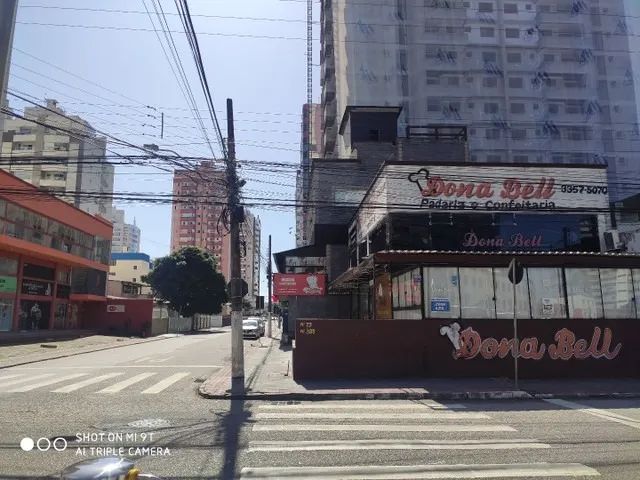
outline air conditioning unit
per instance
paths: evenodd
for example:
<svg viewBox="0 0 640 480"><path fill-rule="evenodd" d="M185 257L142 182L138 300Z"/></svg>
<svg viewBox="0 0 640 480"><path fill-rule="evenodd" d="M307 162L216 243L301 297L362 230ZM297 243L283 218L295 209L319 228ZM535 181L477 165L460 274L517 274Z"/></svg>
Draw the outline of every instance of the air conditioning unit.
<svg viewBox="0 0 640 480"><path fill-rule="evenodd" d="M610 230L604 232L605 251L614 251L622 249L624 246L620 240L620 236L618 230Z"/></svg>

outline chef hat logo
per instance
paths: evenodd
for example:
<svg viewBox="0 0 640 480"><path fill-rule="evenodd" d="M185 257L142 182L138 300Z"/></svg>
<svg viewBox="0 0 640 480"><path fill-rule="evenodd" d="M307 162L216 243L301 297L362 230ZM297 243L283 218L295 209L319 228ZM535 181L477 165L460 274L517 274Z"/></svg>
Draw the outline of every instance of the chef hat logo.
<svg viewBox="0 0 640 480"><path fill-rule="evenodd" d="M429 176L429 171L424 168L420 168L417 172L409 174L408 179L411 182L416 184L420 190L422 192L426 187Z"/></svg>

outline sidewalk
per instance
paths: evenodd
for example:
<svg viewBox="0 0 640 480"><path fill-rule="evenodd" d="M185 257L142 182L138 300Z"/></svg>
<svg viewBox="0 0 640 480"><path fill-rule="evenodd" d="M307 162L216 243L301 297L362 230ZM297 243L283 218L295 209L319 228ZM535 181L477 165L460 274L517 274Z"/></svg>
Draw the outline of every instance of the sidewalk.
<svg viewBox="0 0 640 480"><path fill-rule="evenodd" d="M134 338L102 335L91 335L79 338L48 341L48 337L43 337L41 341L25 344L0 346L0 369L59 358L132 345L153 341L161 340L167 337Z"/></svg>
<svg viewBox="0 0 640 480"><path fill-rule="evenodd" d="M200 387L200 395L206 398L219 399L241 398L259 400L288 400L411 399L462 400L485 399L524 399L561 397L570 398L640 398L640 379L580 379L524 380L520 382L520 389L516 390L512 380L495 378L443 379L432 379L426 378L387 380L324 380L310 381L299 384L293 381L291 360L292 356L291 347L280 346L279 334L262 360L254 365L251 378L247 377L245 384L246 391L245 395L231 395L228 390L230 372L226 372L227 382L222 386L209 380Z"/></svg>

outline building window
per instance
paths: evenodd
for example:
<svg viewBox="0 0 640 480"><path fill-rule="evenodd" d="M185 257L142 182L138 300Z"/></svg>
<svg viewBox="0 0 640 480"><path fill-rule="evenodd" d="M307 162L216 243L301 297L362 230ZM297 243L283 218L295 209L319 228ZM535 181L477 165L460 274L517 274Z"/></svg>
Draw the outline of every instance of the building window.
<svg viewBox="0 0 640 480"><path fill-rule="evenodd" d="M482 52L482 57L484 62L487 63L496 63L497 61L497 53L495 52Z"/></svg>
<svg viewBox="0 0 640 480"><path fill-rule="evenodd" d="M636 318L636 309L633 301L634 293L631 270L627 269L613 269L605 268L600 270L600 278L602 293L604 301L604 316L608 319L613 319Z"/></svg>
<svg viewBox="0 0 640 480"><path fill-rule="evenodd" d="M599 273L597 268L565 268L567 296L570 318L588 318L592 319L599 318L603 318L603 308L600 287Z"/></svg>
<svg viewBox="0 0 640 480"><path fill-rule="evenodd" d="M426 315L431 318L448 318L457 319L460 315L460 299L458 269L454 267L423 267L425 309Z"/></svg>
<svg viewBox="0 0 640 480"><path fill-rule="evenodd" d="M133 270L137 270L138 268L138 266L137 265L133 265Z"/></svg>
<svg viewBox="0 0 640 480"><path fill-rule="evenodd" d="M500 130L498 129L486 129L485 134L486 139L491 140L496 140L500 139Z"/></svg>
<svg viewBox="0 0 640 480"><path fill-rule="evenodd" d="M525 113L525 104L523 103L511 103L510 108L511 113L514 114L521 114Z"/></svg>
<svg viewBox="0 0 640 480"><path fill-rule="evenodd" d="M481 13L492 13L494 9L493 8L493 3L491 2L479 2L478 7L478 11Z"/></svg>
<svg viewBox="0 0 640 480"><path fill-rule="evenodd" d="M462 318L495 318L496 313L494 299L494 289L492 268L460 268L460 290Z"/></svg>
<svg viewBox="0 0 640 480"><path fill-rule="evenodd" d="M526 130L524 129L512 129L511 132L511 138L514 140L522 140L526 139Z"/></svg>
<svg viewBox="0 0 640 480"><path fill-rule="evenodd" d="M508 268L494 268L494 278L496 305L496 314L498 319L513 319L513 284L508 280ZM517 318L531 318L528 283L526 277L516 287Z"/></svg>
<svg viewBox="0 0 640 480"><path fill-rule="evenodd" d="M508 81L509 88L523 88L523 79L520 77L510 77Z"/></svg>
<svg viewBox="0 0 640 480"><path fill-rule="evenodd" d="M545 63L553 63L555 58L556 57L552 54L544 54L543 58Z"/></svg>
<svg viewBox="0 0 640 480"><path fill-rule="evenodd" d="M490 88L496 88L497 86L497 78L495 77L484 77L483 80L483 87Z"/></svg>
<svg viewBox="0 0 640 480"><path fill-rule="evenodd" d="M507 62L510 63L521 63L522 59L521 53L508 53L507 56Z"/></svg>
<svg viewBox="0 0 640 480"><path fill-rule="evenodd" d="M439 85L440 83L440 72L427 72L426 83L428 85Z"/></svg>
<svg viewBox="0 0 640 480"><path fill-rule="evenodd" d="M518 12L518 5L514 3L505 3L504 6L504 13L507 14L517 14Z"/></svg>
<svg viewBox="0 0 640 480"><path fill-rule="evenodd" d="M495 36L495 33L494 28L486 27L481 27L480 30L480 36L484 38L491 38Z"/></svg>
<svg viewBox="0 0 640 480"><path fill-rule="evenodd" d="M485 103L484 106L484 112L487 114L497 114L499 110L499 107L497 103Z"/></svg>
<svg viewBox="0 0 640 480"><path fill-rule="evenodd" d="M559 268L529 268L527 272L529 283L531 311L533 318L566 318L566 307L563 287L562 270Z"/></svg>
<svg viewBox="0 0 640 480"><path fill-rule="evenodd" d="M137 282L137 278L135 277L133 277L132 280L134 283Z"/></svg>
<svg viewBox="0 0 640 480"><path fill-rule="evenodd" d="M441 108L441 107L439 99L435 98L429 98L427 101L427 111L430 112L440 112Z"/></svg>
<svg viewBox="0 0 640 480"><path fill-rule="evenodd" d="M505 30L505 34L506 38L519 38L520 34L520 30L518 29L508 28Z"/></svg>

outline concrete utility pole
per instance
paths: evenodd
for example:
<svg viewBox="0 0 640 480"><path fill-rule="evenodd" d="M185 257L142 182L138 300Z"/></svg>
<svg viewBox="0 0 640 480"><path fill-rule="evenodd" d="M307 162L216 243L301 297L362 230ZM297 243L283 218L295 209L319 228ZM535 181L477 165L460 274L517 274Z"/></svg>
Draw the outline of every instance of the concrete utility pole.
<svg viewBox="0 0 640 480"><path fill-rule="evenodd" d="M269 235L268 244L268 258L267 271L268 293L268 326L267 324L268 332L268 336L272 338L272 298L271 265L271 235Z"/></svg>
<svg viewBox="0 0 640 480"><path fill-rule="evenodd" d="M232 392L244 392L244 361L242 323L242 290L240 244L240 225L244 219L244 213L243 208L240 204L240 191L241 183L238 178L236 168L234 123L233 114L233 104L231 99L227 99L227 131L228 135L227 144L228 155L226 164L228 204L230 223L230 290L232 308L231 317L232 339Z"/></svg>
<svg viewBox="0 0 640 480"><path fill-rule="evenodd" d="M18 0L0 0L0 107L7 107L6 96L6 91L8 83L13 37L18 4ZM4 114L0 113L0 132L3 132L4 120Z"/></svg>

